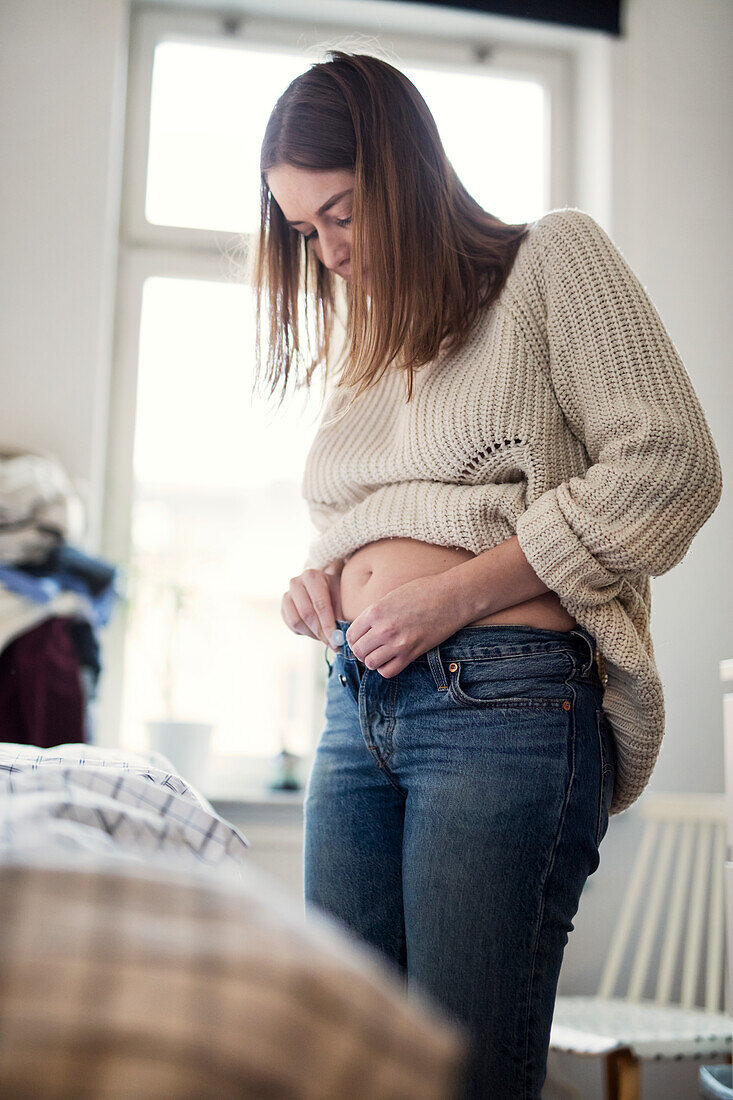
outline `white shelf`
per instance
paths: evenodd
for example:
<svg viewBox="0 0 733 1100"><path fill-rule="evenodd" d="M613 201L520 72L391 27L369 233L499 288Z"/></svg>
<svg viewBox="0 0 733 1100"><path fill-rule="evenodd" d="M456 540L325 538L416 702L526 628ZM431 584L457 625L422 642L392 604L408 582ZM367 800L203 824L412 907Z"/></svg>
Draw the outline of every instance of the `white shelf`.
<svg viewBox="0 0 733 1100"><path fill-rule="evenodd" d="M304 791L271 791L255 789L250 791L244 791L236 796L221 797L207 794L205 796L214 807L229 808L247 807L252 805L283 806L302 806L304 795Z"/></svg>

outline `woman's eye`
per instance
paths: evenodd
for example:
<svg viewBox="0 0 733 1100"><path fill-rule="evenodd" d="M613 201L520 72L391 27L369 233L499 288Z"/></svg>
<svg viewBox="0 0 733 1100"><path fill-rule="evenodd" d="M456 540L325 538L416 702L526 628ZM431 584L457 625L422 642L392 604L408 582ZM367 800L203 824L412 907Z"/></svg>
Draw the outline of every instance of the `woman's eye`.
<svg viewBox="0 0 733 1100"><path fill-rule="evenodd" d="M336 224L340 227L345 227L349 225L353 219L351 215L343 219L335 218ZM304 237L305 242L307 243L311 240L317 236L317 230L315 230L308 235Z"/></svg>

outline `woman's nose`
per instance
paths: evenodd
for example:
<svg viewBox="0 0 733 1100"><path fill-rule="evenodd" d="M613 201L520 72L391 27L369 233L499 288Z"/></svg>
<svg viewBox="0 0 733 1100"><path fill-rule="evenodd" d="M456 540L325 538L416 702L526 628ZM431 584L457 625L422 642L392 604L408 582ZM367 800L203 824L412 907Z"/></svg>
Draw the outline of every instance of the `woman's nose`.
<svg viewBox="0 0 733 1100"><path fill-rule="evenodd" d="M346 242L328 238L320 240L321 254L321 262L328 268L332 270L337 270L347 263L349 255L349 247Z"/></svg>

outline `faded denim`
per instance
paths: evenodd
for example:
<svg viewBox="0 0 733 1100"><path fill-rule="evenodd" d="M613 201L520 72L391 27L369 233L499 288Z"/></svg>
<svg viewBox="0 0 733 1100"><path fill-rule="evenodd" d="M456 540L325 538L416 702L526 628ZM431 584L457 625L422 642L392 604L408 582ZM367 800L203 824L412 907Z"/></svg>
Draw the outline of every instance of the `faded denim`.
<svg viewBox="0 0 733 1100"><path fill-rule="evenodd" d="M309 776L304 807L304 878L306 906L319 906L384 955L410 989L418 989L467 1030L472 1046L457 1100L534 1100L541 1095L560 965L584 884L599 865L599 846L607 830L615 772L614 738L602 705L603 689L595 659L595 641L586 630L557 631L520 625L464 627L388 680L360 663L346 641L329 666L324 725ZM339 620L337 624L345 633L351 623Z"/></svg>

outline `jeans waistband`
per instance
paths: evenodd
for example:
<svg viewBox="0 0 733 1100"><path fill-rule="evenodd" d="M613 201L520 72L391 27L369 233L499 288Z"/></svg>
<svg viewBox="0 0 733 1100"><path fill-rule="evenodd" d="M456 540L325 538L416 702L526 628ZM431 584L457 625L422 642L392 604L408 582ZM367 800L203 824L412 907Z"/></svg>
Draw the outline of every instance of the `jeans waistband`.
<svg viewBox="0 0 733 1100"><path fill-rule="evenodd" d="M490 624L476 627L463 627L416 660L440 668L443 660L466 660L477 657L520 655L524 652L552 651L562 649L574 657L581 675L588 674L596 658L596 643L592 635L583 628L578 627L567 631L561 631L524 625L504 624ZM344 659L363 664L352 651L345 636L352 621L336 619L336 625L344 635L344 641L339 650Z"/></svg>

